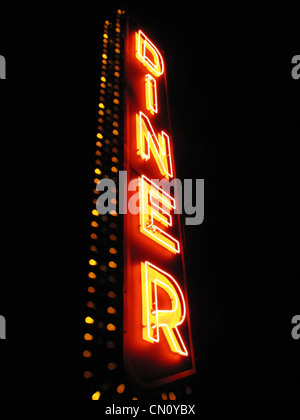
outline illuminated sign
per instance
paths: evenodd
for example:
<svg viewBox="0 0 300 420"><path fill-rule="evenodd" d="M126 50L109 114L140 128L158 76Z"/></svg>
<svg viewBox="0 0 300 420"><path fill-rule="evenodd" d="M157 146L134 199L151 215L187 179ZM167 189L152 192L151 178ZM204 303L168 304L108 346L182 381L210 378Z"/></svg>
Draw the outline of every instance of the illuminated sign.
<svg viewBox="0 0 300 420"><path fill-rule="evenodd" d="M124 219L125 281L124 286L124 359L129 374L137 384L147 388L155 387L187 376L195 373L195 365L191 335L180 217L177 211L178 201L178 193L175 183L172 191L165 191L162 180L170 181L176 178L171 131L169 119L166 78L166 68L163 54L151 37L145 34L135 22L129 18L128 22L125 51L125 168L126 173L124 190L128 191L128 201L133 200L137 193L128 186L134 183L138 191L139 212L128 212Z"/></svg>

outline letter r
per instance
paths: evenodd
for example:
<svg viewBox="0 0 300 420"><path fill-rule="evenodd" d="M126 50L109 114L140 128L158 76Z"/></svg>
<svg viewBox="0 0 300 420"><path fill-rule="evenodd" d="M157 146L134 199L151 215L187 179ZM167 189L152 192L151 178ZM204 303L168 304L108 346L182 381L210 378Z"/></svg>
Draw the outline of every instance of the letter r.
<svg viewBox="0 0 300 420"><path fill-rule="evenodd" d="M143 340L153 343L160 343L160 329L162 330L172 351L183 356L189 356L183 339L178 329L179 326L182 325L186 317L186 308L184 296L182 291L175 279L167 273L150 263L146 262L141 264L142 278L142 294L143 316Z"/></svg>

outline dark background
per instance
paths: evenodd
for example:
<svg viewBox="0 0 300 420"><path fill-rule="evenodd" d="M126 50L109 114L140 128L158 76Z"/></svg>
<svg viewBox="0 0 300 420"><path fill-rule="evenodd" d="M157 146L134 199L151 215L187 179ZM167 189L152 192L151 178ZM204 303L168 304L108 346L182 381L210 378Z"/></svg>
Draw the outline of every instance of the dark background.
<svg viewBox="0 0 300 420"><path fill-rule="evenodd" d="M299 343L291 339L291 318L299 313L299 154L298 150L300 82L291 79L292 57L300 53L300 39L295 10L266 1L259 4L221 5L211 2L164 2L135 6L109 1L74 3L68 9L52 3L0 1L0 52L7 60L7 80L0 83L1 195L1 243L0 314L7 318L7 340L0 342L0 399L81 399L84 394L80 332L89 246L89 215L92 208L93 159L97 120L103 25L121 7L141 19L145 28L165 51L178 178L205 179L205 222L200 227L185 227L189 296L194 344L197 360L197 374L194 380L194 394L197 399L260 399L299 398Z"/></svg>

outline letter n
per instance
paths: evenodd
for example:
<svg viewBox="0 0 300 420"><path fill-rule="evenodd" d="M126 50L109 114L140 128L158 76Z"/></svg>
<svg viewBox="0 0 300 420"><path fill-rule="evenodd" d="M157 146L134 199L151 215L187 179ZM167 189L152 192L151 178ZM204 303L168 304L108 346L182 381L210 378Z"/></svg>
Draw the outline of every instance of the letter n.
<svg viewBox="0 0 300 420"><path fill-rule="evenodd" d="M137 152L141 157L147 161L150 159L150 152L152 152L161 174L168 179L173 178L172 155L171 157L170 138L166 133L162 131L161 134L156 135L152 126L149 120L146 115L141 111L140 114L136 116L137 122Z"/></svg>

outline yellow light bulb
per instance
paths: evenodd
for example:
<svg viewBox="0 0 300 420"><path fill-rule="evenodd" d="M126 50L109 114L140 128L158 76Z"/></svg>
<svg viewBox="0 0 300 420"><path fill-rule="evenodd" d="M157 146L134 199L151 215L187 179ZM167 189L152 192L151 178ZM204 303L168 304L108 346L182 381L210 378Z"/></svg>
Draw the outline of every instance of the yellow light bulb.
<svg viewBox="0 0 300 420"><path fill-rule="evenodd" d="M93 400L99 400L101 396L101 394L98 390L97 392L93 394L92 399Z"/></svg>
<svg viewBox="0 0 300 420"><path fill-rule="evenodd" d="M85 323L91 325L93 325L95 321L94 320L94 319L90 317L86 317L85 319Z"/></svg>

